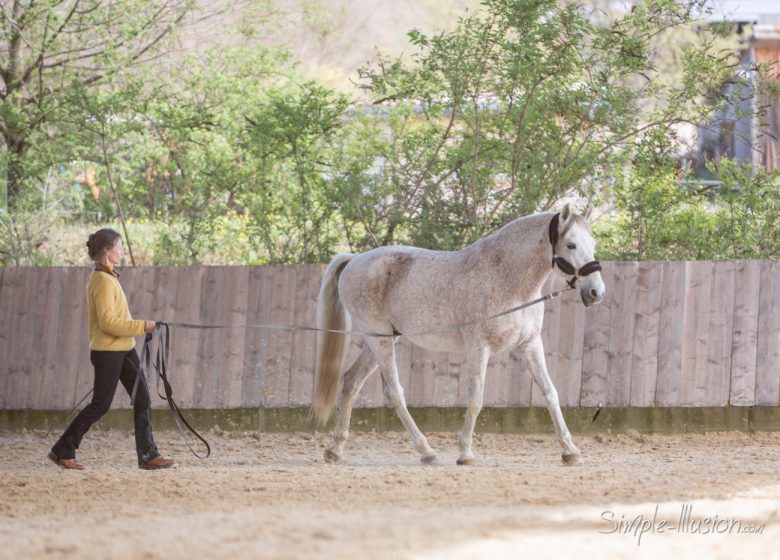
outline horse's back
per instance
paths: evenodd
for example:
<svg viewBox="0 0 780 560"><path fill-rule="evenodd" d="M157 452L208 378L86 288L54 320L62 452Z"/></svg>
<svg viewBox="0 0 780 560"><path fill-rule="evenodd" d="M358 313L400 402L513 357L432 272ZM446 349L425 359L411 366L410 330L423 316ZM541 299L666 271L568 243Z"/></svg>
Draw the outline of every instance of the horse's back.
<svg viewBox="0 0 780 560"><path fill-rule="evenodd" d="M408 296L413 296L416 290L436 279L453 267L452 253L436 251L406 246L388 246L374 249L354 256L342 272L340 282L342 297L351 293L378 303L386 302L389 295L396 291L402 291Z"/></svg>
<svg viewBox="0 0 780 560"><path fill-rule="evenodd" d="M478 320L503 311L538 296L544 276L549 275L546 241L547 225L543 216L534 220L521 219L459 251L437 251L405 246L381 247L353 256L343 269L339 281L339 295L347 311L361 328L377 332L419 333ZM463 336L476 338L496 352L538 335L541 329L544 308L540 305L465 329L456 329L442 334L428 335L414 342L433 350L452 351L463 349ZM533 235L529 235L528 228L533 228Z"/></svg>
<svg viewBox="0 0 780 560"><path fill-rule="evenodd" d="M339 294L350 315L379 329L383 321L390 324L398 331L413 329L423 320L427 325L431 320L448 321L452 320L450 292L456 287L453 277L457 270L457 252L443 252L404 246L391 246L378 248L354 256L342 271L339 283Z"/></svg>

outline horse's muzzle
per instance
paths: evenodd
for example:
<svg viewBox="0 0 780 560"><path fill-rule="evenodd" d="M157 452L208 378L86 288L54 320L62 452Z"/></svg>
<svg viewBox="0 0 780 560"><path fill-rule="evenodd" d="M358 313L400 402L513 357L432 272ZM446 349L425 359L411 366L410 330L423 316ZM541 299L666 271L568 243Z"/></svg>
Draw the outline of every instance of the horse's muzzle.
<svg viewBox="0 0 780 560"><path fill-rule="evenodd" d="M589 307L592 305L597 304L601 302L603 298L603 291L599 292L596 288L588 287L582 287L580 290L581 299L585 307Z"/></svg>

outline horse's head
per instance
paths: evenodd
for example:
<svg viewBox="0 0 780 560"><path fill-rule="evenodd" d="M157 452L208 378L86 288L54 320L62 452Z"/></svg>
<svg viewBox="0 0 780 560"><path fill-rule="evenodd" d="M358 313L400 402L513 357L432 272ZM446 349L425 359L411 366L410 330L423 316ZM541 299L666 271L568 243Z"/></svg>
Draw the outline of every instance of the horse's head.
<svg viewBox="0 0 780 560"><path fill-rule="evenodd" d="M601 268L594 257L595 245L587 220L581 216L573 213L568 203L561 212L554 217L550 225L549 235L553 253L552 263L554 268L559 274L567 277L571 286L579 288L582 301L586 307L598 303L603 299L605 288L600 272Z"/></svg>

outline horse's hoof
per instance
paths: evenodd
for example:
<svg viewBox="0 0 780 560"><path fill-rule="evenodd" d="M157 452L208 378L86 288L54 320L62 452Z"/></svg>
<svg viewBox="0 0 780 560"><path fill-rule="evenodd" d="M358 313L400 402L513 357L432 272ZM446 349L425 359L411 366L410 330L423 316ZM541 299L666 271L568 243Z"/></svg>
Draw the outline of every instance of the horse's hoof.
<svg viewBox="0 0 780 560"><path fill-rule="evenodd" d="M421 462L425 465L438 465L438 460L436 455L434 454L430 454L432 455L425 455L421 457Z"/></svg>
<svg viewBox="0 0 780 560"><path fill-rule="evenodd" d="M576 466L581 465L585 462L582 458L581 454L577 453L573 454L567 454L563 453L561 457L562 457L562 461L564 465L569 466Z"/></svg>
<svg viewBox="0 0 780 560"><path fill-rule="evenodd" d="M456 464L460 466L470 466L475 464L477 459L473 458L459 458L456 460Z"/></svg>
<svg viewBox="0 0 780 560"><path fill-rule="evenodd" d="M341 461L342 457L341 455L338 455L332 451L328 449L326 449L324 453L324 457L326 462L329 463L337 463Z"/></svg>

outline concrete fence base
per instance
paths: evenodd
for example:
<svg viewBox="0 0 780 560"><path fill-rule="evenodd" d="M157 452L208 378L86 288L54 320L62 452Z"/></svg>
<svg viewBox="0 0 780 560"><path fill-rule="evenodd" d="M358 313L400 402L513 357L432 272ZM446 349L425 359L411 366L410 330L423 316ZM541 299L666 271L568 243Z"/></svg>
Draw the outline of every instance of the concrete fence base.
<svg viewBox="0 0 780 560"><path fill-rule="evenodd" d="M642 433L672 434L729 431L755 432L760 431L780 431L780 406L728 407L612 407L599 409L586 407L563 408L563 412L568 426L573 435L626 432L632 430ZM330 431L333 420L323 427L310 420L308 408L238 409L196 409L183 411L188 419L197 430L219 429L233 431L289 432L298 431ZM526 434L541 433L552 433L553 429L547 409L539 407L521 408L485 408L479 415L476 428L477 432ZM56 410L50 411L26 409L22 410L0 410L0 430L64 430L73 417L68 411ZM461 429L465 408L418 407L409 410L422 431L455 432ZM350 429L354 431L402 431L403 427L392 408L361 408L353 411ZM132 410L110 410L95 427L106 429L132 429ZM175 424L168 410L154 410L153 422L156 430L175 429Z"/></svg>

